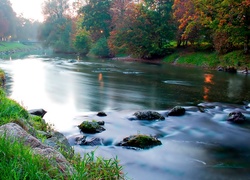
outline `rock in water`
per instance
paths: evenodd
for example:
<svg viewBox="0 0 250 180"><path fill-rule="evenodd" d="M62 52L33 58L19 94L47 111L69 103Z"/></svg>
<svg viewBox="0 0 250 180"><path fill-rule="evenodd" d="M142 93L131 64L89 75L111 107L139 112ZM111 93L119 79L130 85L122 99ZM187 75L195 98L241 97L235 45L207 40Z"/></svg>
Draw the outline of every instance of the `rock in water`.
<svg viewBox="0 0 250 180"><path fill-rule="evenodd" d="M159 120L157 119L162 120L166 119L164 118L166 117L163 117L160 113L152 111L147 111L141 112L143 111L139 111L137 112L136 112L133 114L137 119L142 120Z"/></svg>
<svg viewBox="0 0 250 180"><path fill-rule="evenodd" d="M33 115L40 116L42 119L43 117L43 116L48 112L43 109L31 109L33 110L28 110L28 113Z"/></svg>
<svg viewBox="0 0 250 180"><path fill-rule="evenodd" d="M99 133L106 130L101 126L105 124L104 123L103 121L98 122L94 121L90 122L91 121L83 121L79 126L78 124L78 128L84 133L94 134L95 133Z"/></svg>
<svg viewBox="0 0 250 180"><path fill-rule="evenodd" d="M185 108L178 106L176 106L172 109L171 109L167 115L170 116L180 116L184 115L186 110L185 109Z"/></svg>
<svg viewBox="0 0 250 180"><path fill-rule="evenodd" d="M243 112L238 111L234 111L230 113L229 114L229 118L227 119L230 123L231 122L239 124L246 122L246 117L241 113Z"/></svg>
<svg viewBox="0 0 250 180"><path fill-rule="evenodd" d="M99 112L98 111L97 116L101 117L106 116L108 115L104 112Z"/></svg>
<svg viewBox="0 0 250 180"><path fill-rule="evenodd" d="M130 147L134 147L143 149L147 149L163 144L157 138L152 136L144 135L138 134L140 135L134 135L124 138L123 141L120 142L116 145L121 146L125 146L129 148Z"/></svg>

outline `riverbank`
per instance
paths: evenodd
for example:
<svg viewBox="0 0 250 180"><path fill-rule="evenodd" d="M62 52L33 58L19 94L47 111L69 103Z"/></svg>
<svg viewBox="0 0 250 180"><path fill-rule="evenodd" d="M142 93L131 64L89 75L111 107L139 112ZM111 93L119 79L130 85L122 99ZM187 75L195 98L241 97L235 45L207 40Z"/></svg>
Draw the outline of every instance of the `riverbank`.
<svg viewBox="0 0 250 180"><path fill-rule="evenodd" d="M42 47L38 44L25 44L18 42L0 42L0 58L10 57L9 56L11 55L22 52L28 52L36 50L42 50Z"/></svg>
<svg viewBox="0 0 250 180"><path fill-rule="evenodd" d="M177 65L189 66L193 66L205 68L216 69L220 66L221 67L234 67L239 70L243 70L247 67L250 68L250 55L248 54L244 54L243 51L239 50L235 51L222 55L219 54L213 51L195 51L194 49L190 48L184 48L180 49L176 49L176 51L172 54L168 56L166 56L163 60L163 62L167 63L171 63Z"/></svg>
<svg viewBox="0 0 250 180"><path fill-rule="evenodd" d="M112 60L129 61L133 61L149 63L157 63L155 64L164 63L168 63L181 66L199 67L209 69L216 69L219 67L234 67L239 70L245 70L246 67L250 68L250 56L249 54L245 54L240 50L235 51L222 55L219 54L213 51L203 50L205 51L196 51L189 47L187 48L176 48L174 52L174 53L171 54L163 58L157 59L150 59L150 60L138 58L134 58L130 56L124 57L118 57L112 58Z"/></svg>
<svg viewBox="0 0 250 180"><path fill-rule="evenodd" d="M6 179L56 179L125 179L124 175L122 172L122 168L118 163L118 159L114 158L106 160L101 157L95 157L94 151L86 154L82 157L74 152L67 140L62 134L53 130L52 126L48 124L42 119L43 115L32 115L23 107L20 104L6 96L4 91L0 88L0 97L1 101L0 112L0 150L2 154L0 165L1 178ZM13 171L13 167L17 167L17 170ZM0 81L3 81L0 75ZM110 164L106 164L107 160ZM4 74L2 70L0 72Z"/></svg>

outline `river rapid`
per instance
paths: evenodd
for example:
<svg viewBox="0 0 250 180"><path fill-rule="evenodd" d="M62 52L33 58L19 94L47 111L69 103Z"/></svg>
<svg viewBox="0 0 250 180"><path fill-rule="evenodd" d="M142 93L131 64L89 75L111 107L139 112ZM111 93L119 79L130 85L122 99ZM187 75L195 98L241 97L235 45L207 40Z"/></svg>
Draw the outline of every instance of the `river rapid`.
<svg viewBox="0 0 250 180"><path fill-rule="evenodd" d="M66 57L35 55L31 55L20 59L0 60L0 67L6 72L7 80L5 88L9 97L17 101L27 109L42 108L49 112L43 118L48 122L53 125L55 129L63 133L77 152L83 154L94 150L96 156L101 156L105 158L118 158L128 179L140 180L193 179L213 179L220 180L250 179L250 123L243 125L235 125L227 121L228 114L235 110L239 110L246 116L248 123L250 119L250 75L245 75L241 73L231 74L197 68L180 67L163 63L157 64L88 58ZM83 120L90 120L105 121L105 132L92 135L86 134L87 138L98 137L103 139L103 146L82 146L75 144L75 137L84 136L77 127ZM125 137L137 134L146 134L156 136L163 144L147 150L136 150L115 146ZM160 112L165 117L165 121L145 121L129 120L134 112L148 110ZM178 117L167 116L168 111L176 105L186 108L186 115ZM99 118L96 114L100 111L104 111L108 116ZM199 112L198 105L204 107L205 112Z"/></svg>

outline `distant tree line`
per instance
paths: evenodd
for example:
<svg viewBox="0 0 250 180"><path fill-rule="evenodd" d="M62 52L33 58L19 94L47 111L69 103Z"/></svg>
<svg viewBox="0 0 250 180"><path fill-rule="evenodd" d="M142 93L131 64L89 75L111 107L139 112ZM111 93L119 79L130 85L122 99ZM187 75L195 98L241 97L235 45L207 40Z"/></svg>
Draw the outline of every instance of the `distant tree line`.
<svg viewBox="0 0 250 180"><path fill-rule="evenodd" d="M0 0L0 41L28 41L32 40L32 41L37 39L37 32L40 25L41 24L37 21L27 19L21 16L17 16L15 12L13 11L12 6L9 0Z"/></svg>
<svg viewBox="0 0 250 180"><path fill-rule="evenodd" d="M188 45L195 47L200 47L205 44L212 49L222 54L237 49L242 49L245 53L249 53L250 29L250 0L141 0L75 0L73 3L69 0L44 0L43 8L44 21L38 29L38 37L45 47L52 47L55 52L74 53L79 53L85 55L89 53L99 56L106 57L114 56L118 54L127 54L142 58L154 58L164 56L172 51L173 42L177 42L177 47L185 47ZM25 39L30 26L35 27L35 23L20 17L16 18L8 0L0 0L0 35L1 39L11 36Z"/></svg>

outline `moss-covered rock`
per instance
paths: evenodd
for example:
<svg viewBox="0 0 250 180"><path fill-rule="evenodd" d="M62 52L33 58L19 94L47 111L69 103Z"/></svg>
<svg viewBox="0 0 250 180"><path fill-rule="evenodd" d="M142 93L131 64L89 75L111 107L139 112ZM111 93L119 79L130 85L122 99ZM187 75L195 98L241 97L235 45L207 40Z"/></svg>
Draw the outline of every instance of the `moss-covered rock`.
<svg viewBox="0 0 250 180"><path fill-rule="evenodd" d="M162 144L156 137L147 135L143 135L139 134L140 135L134 135L124 138L123 141L120 142L116 145L120 146L133 147L144 149L148 149Z"/></svg>
<svg viewBox="0 0 250 180"><path fill-rule="evenodd" d="M154 111L139 111L137 113L136 111L133 115L138 119L141 120L159 120L157 119L161 120L163 120L166 118L159 113Z"/></svg>
<svg viewBox="0 0 250 180"><path fill-rule="evenodd" d="M84 133L94 134L95 133L99 133L103 131L106 131L104 130L106 129L101 126L104 125L103 121L98 122L96 121L83 121L79 126L78 124L78 128Z"/></svg>

